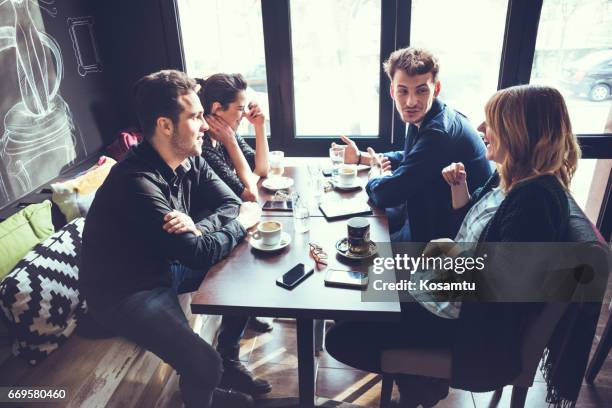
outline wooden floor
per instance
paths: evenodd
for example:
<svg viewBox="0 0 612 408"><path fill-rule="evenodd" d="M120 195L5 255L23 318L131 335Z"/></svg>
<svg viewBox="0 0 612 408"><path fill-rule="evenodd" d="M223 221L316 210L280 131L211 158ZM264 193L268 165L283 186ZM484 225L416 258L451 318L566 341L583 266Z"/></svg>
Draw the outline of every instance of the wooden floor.
<svg viewBox="0 0 612 408"><path fill-rule="evenodd" d="M256 336L248 332L245 337L240 358L247 363L256 374L265 378L272 383L273 391L268 396L273 398L297 395L297 356L295 323L289 320L274 320L274 332ZM320 354L317 381L317 396L348 402L364 407L378 407L378 400L380 393L381 380L379 376L353 369L333 359L326 352ZM598 376L593 387L583 383L577 407L612 407L612 358L609 357ZM487 407L493 393L474 393L451 389L449 396L436 407L460 408L465 407ZM535 383L529 390L526 407L545 407L546 385L538 370ZM600 319L594 350L609 314L607 302ZM506 386L500 407L509 407L511 388ZM606 299L610 299L609 292Z"/></svg>
<svg viewBox="0 0 612 408"><path fill-rule="evenodd" d="M290 320L273 320L274 330L270 333L258 335L247 332L241 350L241 359L249 364L252 370L272 383L273 390L269 397L297 396L297 357L295 323ZM318 359L317 396L348 402L367 408L378 407L381 383L380 376L353 369L335 360L323 351ZM612 351L598 375L593 386L583 383L576 407L597 408L612 407ZM449 396L436 407L461 408L488 407L492 393L475 393L451 389ZM530 389L527 398L526 407L531 408L546 407L546 384L538 369L534 384ZM609 279L591 355L594 351L611 313L608 306L612 304L612 279ZM510 403L511 387L506 387L499 407L509 407Z"/></svg>
<svg viewBox="0 0 612 408"><path fill-rule="evenodd" d="M296 396L298 392L296 333L295 322L291 320L279 319L273 321L274 330L270 333L258 335L247 331L242 343L240 358L258 375L271 382L274 390L265 398L278 398ZM317 396L350 403L360 406L370 408L378 407L378 401L380 394L381 380L379 376L353 369L335 360L323 351L318 358ZM602 407L612 407L612 357L609 357L598 376L594 386L583 384L577 406L587 408ZM461 408L487 407L493 393L475 393L451 389L449 396L436 407ZM546 385L538 370L534 385L529 390L526 406L532 408L545 407ZM603 309L598 328L594 349L609 315L608 306L612 290L608 290L606 305ZM509 407L511 387L506 387L499 407ZM168 407L181 406L177 389L166 396L174 394L168 402ZM157 406L165 406L158 401ZM171 386L176 387L176 380Z"/></svg>
<svg viewBox="0 0 612 408"><path fill-rule="evenodd" d="M121 364L114 363L107 365L122 368L111 372L95 374L96 368L105 365L94 361L97 354L104 355L106 359L126 358L133 346L128 342L110 339L96 341L89 345L82 343L83 351L74 354L73 359L79 359L78 366L89 379L69 406L80 407L182 407L176 374L171 368L149 352L140 351ZM286 319L273 320L274 330L270 333L258 335L247 331L242 342L240 358L258 375L271 382L274 390L265 398L278 398L296 396L298 392L296 334L295 321ZM362 407L378 407L381 383L379 376L350 368L335 360L323 351L318 359L317 393L319 397L342 401ZM612 357L608 357L593 387L583 384L577 407L612 407ZM449 396L439 403L437 407L487 407L492 393L473 393L452 389ZM529 389L526 407L545 407L546 386L538 371L534 386ZM594 349L610 313L607 306L610 302L612 292L609 287L597 332ZM13 376L16 371L5 366L0 368L0 384L9 384L7 378ZM507 386L499 407L508 407L511 389ZM117 352L98 353L94 349L107 347L119 348ZM46 379L42 382L34 377L29 384L54 386ZM57 407L57 404L29 404L26 406ZM47 362L51 368L56 364L53 354ZM70 373L54 376L58 383Z"/></svg>

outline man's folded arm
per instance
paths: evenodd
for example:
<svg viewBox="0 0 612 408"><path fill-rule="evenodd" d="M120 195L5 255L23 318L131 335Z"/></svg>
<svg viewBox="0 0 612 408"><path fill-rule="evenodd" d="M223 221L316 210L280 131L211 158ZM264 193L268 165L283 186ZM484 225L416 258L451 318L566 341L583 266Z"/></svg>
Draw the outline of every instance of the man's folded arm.
<svg viewBox="0 0 612 408"><path fill-rule="evenodd" d="M194 220L197 228L201 230L203 234L215 231L219 231L223 226L234 221L240 212L241 200L218 176L204 160L196 160L196 163L201 162L199 183L192 185L191 193L192 201L197 202L200 207L208 210L211 214L201 219Z"/></svg>
<svg viewBox="0 0 612 408"><path fill-rule="evenodd" d="M168 233L163 228L165 215L172 211L164 195L154 183L143 178L137 178L128 183L129 191L136 196L133 202L134 208L132 212L134 225L141 229L143 239L151 246L151 250L171 260L176 260L191 268L205 270L229 254L234 247L245 237L246 232L239 222L233 219L229 220L216 231L208 232L198 236L190 232L179 234Z"/></svg>
<svg viewBox="0 0 612 408"><path fill-rule="evenodd" d="M368 182L366 190L370 198L375 205L382 208L398 206L411 198L423 193L428 184L436 177L441 177L441 171L447 160L443 146L444 134L431 132L422 136L392 175L375 178Z"/></svg>

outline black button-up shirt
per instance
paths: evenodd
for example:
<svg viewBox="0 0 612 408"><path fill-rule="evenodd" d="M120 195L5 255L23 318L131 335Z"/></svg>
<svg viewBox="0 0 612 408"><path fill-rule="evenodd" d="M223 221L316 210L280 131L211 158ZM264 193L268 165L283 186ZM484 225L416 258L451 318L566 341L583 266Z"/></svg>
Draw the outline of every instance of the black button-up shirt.
<svg viewBox="0 0 612 408"><path fill-rule="evenodd" d="M128 153L123 161L114 166L106 180L97 192L85 222L80 260L80 288L90 307L103 307L110 305L135 292L162 286L171 286L169 267L171 261L178 261L193 269L205 270L226 256L244 237L246 232L237 220L241 201L214 172L201 157L189 158L174 171L165 163L153 147L145 141ZM164 216L172 210L177 210L190 215L203 235L197 237L194 233L172 234L163 231Z"/></svg>

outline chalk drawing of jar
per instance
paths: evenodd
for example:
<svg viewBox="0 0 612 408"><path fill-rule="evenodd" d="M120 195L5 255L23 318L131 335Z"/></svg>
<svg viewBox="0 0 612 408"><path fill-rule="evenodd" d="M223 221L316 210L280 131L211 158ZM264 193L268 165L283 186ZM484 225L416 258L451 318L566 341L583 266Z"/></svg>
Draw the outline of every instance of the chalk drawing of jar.
<svg viewBox="0 0 612 408"><path fill-rule="evenodd" d="M15 27L0 27L0 51L14 47L16 51L17 70L21 99L6 114L4 120L4 133L0 141L0 156L5 165L9 178L3 182L5 189L10 188L13 197L17 197L46 182L58 174L64 166L74 161L76 157L74 127L69 107L58 93L63 72L63 67L60 49L56 41L45 33L36 29L28 8L29 0L10 0L15 13ZM51 61L51 55L55 62L54 67ZM50 75L55 69L55 76Z"/></svg>

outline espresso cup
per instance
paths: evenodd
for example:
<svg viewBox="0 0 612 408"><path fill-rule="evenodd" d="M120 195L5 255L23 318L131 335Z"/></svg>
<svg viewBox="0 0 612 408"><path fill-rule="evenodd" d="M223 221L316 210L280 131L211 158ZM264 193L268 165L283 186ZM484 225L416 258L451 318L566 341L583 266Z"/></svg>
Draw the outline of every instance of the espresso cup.
<svg viewBox="0 0 612 408"><path fill-rule="evenodd" d="M348 220L347 224L348 234L347 242L349 252L356 254L364 254L369 250L370 238L370 225L367 219L363 217L355 217Z"/></svg>
<svg viewBox="0 0 612 408"><path fill-rule="evenodd" d="M338 181L340 185L345 186L352 186L355 182L357 174L355 166L345 165L340 167L338 174Z"/></svg>
<svg viewBox="0 0 612 408"><path fill-rule="evenodd" d="M281 240L282 228L282 224L277 221L263 221L258 224L257 231L253 234L252 238L257 240L261 240L262 244L268 246L274 246L278 244Z"/></svg>

